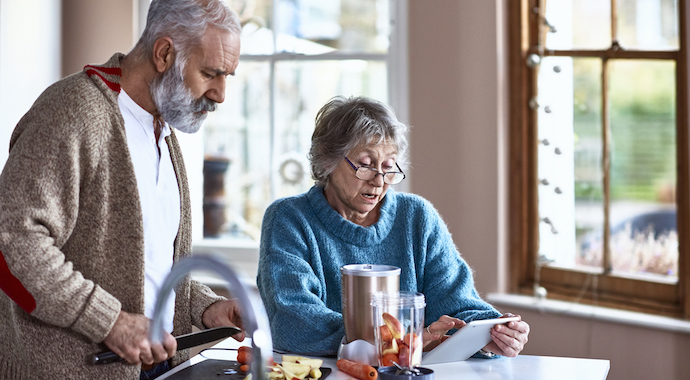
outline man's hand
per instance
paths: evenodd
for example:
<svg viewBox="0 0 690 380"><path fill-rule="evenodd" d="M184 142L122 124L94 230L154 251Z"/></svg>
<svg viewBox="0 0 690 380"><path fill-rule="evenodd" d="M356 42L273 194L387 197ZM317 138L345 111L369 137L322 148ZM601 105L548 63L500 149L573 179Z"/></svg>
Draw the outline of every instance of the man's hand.
<svg viewBox="0 0 690 380"><path fill-rule="evenodd" d="M211 328L226 326L237 327L243 330L243 325L241 313L237 299L231 299L216 302L210 305L204 312L202 316L202 321L206 328ZM232 336L236 341L243 341L245 337L245 332L243 331Z"/></svg>
<svg viewBox="0 0 690 380"><path fill-rule="evenodd" d="M112 351L132 365L139 365L144 364L149 365L167 360L175 354L177 347L177 341L170 333L164 332L162 344L158 343L153 344L149 339L148 332L150 320L142 314L134 314L121 311L110 332L103 341L108 347Z"/></svg>

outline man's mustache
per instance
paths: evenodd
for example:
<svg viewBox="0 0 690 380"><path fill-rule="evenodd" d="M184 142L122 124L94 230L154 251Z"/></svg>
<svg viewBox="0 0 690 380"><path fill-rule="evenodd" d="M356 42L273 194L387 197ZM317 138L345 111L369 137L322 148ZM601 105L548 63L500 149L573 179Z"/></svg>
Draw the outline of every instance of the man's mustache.
<svg viewBox="0 0 690 380"><path fill-rule="evenodd" d="M195 113L204 111L211 112L215 111L217 107L217 103L215 101L211 100L204 96L202 96L202 97L196 100L193 105L193 112Z"/></svg>

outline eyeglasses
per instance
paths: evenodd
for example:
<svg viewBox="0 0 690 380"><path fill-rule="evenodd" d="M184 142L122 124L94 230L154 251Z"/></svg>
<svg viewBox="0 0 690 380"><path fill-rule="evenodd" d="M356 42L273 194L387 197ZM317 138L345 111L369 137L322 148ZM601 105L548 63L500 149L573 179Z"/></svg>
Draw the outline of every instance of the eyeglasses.
<svg viewBox="0 0 690 380"><path fill-rule="evenodd" d="M393 185L400 183L405 177L405 175L400 168L396 162L396 167L400 170L396 172L394 171L386 172L382 173L377 170L376 169L364 166L356 167L347 157L343 157L350 165L355 171L355 174L358 179L368 181L373 180L377 175L382 174L384 183L388 184Z"/></svg>

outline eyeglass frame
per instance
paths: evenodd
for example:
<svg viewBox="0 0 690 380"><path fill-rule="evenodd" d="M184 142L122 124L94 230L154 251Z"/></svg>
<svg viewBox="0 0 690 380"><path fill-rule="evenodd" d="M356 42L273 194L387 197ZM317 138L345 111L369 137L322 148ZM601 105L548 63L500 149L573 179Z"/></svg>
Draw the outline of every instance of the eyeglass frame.
<svg viewBox="0 0 690 380"><path fill-rule="evenodd" d="M407 177L396 161L395 165L399 171L380 172L373 168L365 166L361 166L357 167L345 156L344 158L355 171L355 176L359 179L365 181L370 181L375 179L377 175L382 175L383 182L390 185L394 185L398 184ZM358 175L359 169L366 169L372 172L377 172L372 178L368 179L363 179ZM386 174L402 174L402 179L398 182L394 183L390 183L386 181Z"/></svg>

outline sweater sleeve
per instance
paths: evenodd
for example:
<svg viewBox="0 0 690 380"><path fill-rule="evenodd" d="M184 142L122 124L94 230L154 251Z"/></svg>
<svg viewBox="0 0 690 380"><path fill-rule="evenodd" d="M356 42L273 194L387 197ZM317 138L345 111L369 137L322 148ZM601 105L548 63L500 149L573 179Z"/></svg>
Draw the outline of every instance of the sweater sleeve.
<svg viewBox="0 0 690 380"><path fill-rule="evenodd" d="M257 284L269 318L274 347L279 350L316 355L334 354L344 334L342 314L327 307L326 303L327 291L314 238L307 224L293 208L281 207L282 203L276 202L266 211L262 227L259 264Z"/></svg>
<svg viewBox="0 0 690 380"><path fill-rule="evenodd" d="M0 247L5 263L0 282L15 281L15 286L7 295L34 317L49 324L74 330L95 342L100 342L107 334L114 323L121 308L121 303L112 295L76 270L62 251L76 224L80 202L81 185L86 173L93 171L98 164L88 156L96 156L99 150L97 128L88 129L90 136L74 122L70 123L63 110L48 103L55 102L56 97L41 96L32 110L20 122L12 137L12 146L8 160L0 177ZM95 117L88 122L98 125ZM83 124L89 119L79 119Z"/></svg>
<svg viewBox="0 0 690 380"><path fill-rule="evenodd" d="M205 329L207 328L203 323L202 319L203 313L211 304L226 299L226 298L215 294L209 287L196 280L190 280L190 305L192 324L201 329Z"/></svg>
<svg viewBox="0 0 690 380"><path fill-rule="evenodd" d="M459 253L445 224L436 210L426 201L424 213L425 217L419 219L424 220L429 225L422 227L426 232L426 249L423 288L427 303L425 319L427 325L437 320L443 315L450 315L468 322L474 320L486 319L499 317L501 313L482 299L475 287L472 270Z"/></svg>

